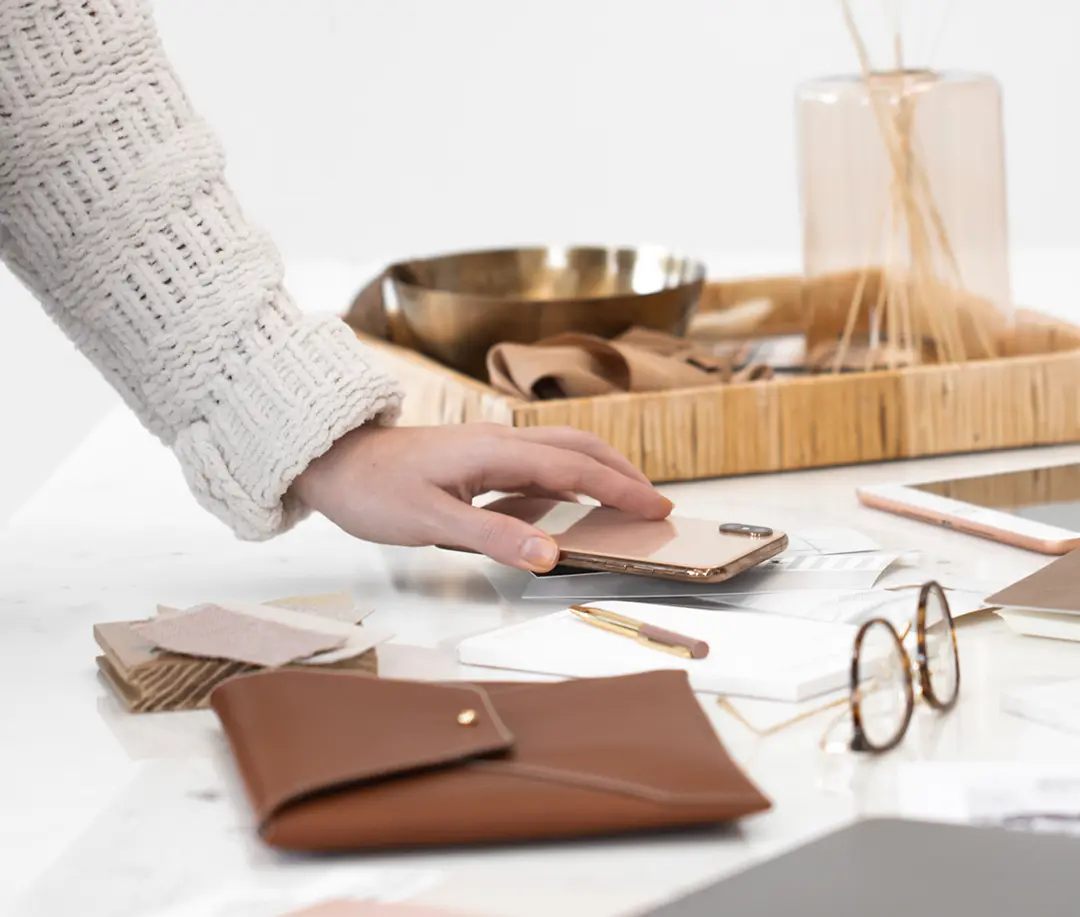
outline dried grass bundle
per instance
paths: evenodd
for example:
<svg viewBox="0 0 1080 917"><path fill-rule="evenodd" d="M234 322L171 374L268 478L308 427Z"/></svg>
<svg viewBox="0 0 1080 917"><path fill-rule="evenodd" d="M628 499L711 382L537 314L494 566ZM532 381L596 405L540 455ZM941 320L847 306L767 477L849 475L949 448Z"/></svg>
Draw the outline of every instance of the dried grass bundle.
<svg viewBox="0 0 1080 917"><path fill-rule="evenodd" d="M934 70L906 68L899 17L894 17L891 66L885 70L873 68L867 46L848 0L840 0L844 20L857 54L866 96L886 151L890 178L878 219L881 236L867 241L872 246L880 246L884 253L881 266L868 264L859 270L844 316L822 314L821 304L810 303L811 325L840 332L833 356L833 371L850 366L849 353L854 337L859 336L859 350L883 356L890 368L915 362L953 363L998 356L1002 316L991 302L965 291L965 285L950 236L937 204L914 128L920 97L932 89L937 76Z"/></svg>

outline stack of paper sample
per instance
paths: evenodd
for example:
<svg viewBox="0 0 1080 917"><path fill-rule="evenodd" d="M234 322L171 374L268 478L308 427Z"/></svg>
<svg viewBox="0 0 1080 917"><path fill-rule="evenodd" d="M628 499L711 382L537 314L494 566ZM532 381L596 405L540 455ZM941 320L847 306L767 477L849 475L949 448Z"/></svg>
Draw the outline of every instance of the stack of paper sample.
<svg viewBox="0 0 1080 917"><path fill-rule="evenodd" d="M999 606L997 612L1011 629L1025 635L1080 641L1080 551L1074 551L1055 560L1035 573L988 597L985 601L990 605Z"/></svg>

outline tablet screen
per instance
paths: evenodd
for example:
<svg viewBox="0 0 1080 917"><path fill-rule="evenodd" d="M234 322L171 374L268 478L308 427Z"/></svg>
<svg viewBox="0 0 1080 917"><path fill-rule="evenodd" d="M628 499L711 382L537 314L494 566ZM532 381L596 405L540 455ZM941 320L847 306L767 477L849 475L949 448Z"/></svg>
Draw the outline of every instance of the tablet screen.
<svg viewBox="0 0 1080 917"><path fill-rule="evenodd" d="M918 917L1058 917L1077 914L1075 863L1080 843L1068 834L870 818L771 858L767 857L728 877L642 915L646 917ZM900 891L901 876L911 877L910 895Z"/></svg>
<svg viewBox="0 0 1080 917"><path fill-rule="evenodd" d="M1080 533L1080 464L1075 464L985 475L908 486L913 489L980 507L1007 513L1026 519Z"/></svg>

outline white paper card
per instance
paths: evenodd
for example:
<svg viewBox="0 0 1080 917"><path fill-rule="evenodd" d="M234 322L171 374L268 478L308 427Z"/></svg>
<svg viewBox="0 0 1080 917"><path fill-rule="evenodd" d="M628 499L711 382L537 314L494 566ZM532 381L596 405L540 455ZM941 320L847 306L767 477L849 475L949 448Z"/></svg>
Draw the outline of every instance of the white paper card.
<svg viewBox="0 0 1080 917"><path fill-rule="evenodd" d="M1074 763L1034 762L917 762L902 765L896 778L900 816L915 819L1009 826L1017 829L1066 831L1080 834L1080 773Z"/></svg>
<svg viewBox="0 0 1080 917"><path fill-rule="evenodd" d="M799 553L820 554L827 555L872 552L882 551L881 546L859 531L841 527L823 527L821 528L802 530L797 533L789 534L789 544L785 554Z"/></svg>
<svg viewBox="0 0 1080 917"><path fill-rule="evenodd" d="M996 612L1011 630L1020 635L1070 641L1080 641L1080 615L1073 613L1051 613L1013 608L1000 608Z"/></svg>
<svg viewBox="0 0 1080 917"><path fill-rule="evenodd" d="M646 671L672 669L687 671L695 691L797 702L847 685L855 628L849 625L819 623L757 613L630 603L604 602L598 606L708 642L711 651L706 659L690 660L670 655L590 625L567 610L467 639L458 646L458 659L462 664L570 677L610 677Z"/></svg>
<svg viewBox="0 0 1080 917"><path fill-rule="evenodd" d="M817 591L770 593L746 596L732 596L714 602L719 608L737 608L831 623L860 624L872 618L883 618L899 629L915 621L918 604L918 589L879 589L851 591ZM980 594L953 590L947 590L946 595L953 617L957 618L985 607Z"/></svg>
<svg viewBox="0 0 1080 917"><path fill-rule="evenodd" d="M723 596L807 590L850 591L871 589L881 575L898 557L885 551L835 555L787 553L744 572L726 582L707 584L684 583L628 574L588 573L531 578L524 588L523 599L584 601Z"/></svg>

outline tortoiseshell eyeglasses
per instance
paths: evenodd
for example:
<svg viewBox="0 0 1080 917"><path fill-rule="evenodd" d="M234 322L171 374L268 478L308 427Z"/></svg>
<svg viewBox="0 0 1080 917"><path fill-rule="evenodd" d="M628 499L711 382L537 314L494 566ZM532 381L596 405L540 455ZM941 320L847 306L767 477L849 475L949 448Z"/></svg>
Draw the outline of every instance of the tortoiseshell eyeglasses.
<svg viewBox="0 0 1080 917"><path fill-rule="evenodd" d="M719 703L746 727L760 736L770 735L833 707L844 705L848 708L828 727L820 743L825 751L884 753L898 746L908 731L917 702L924 701L934 710L944 714L954 707L959 697L960 671L955 625L943 587L932 581L920 586L913 629L910 622L899 632L891 621L878 616L863 623L857 632L852 653L849 690L846 696L766 729L755 728L725 697Z"/></svg>

